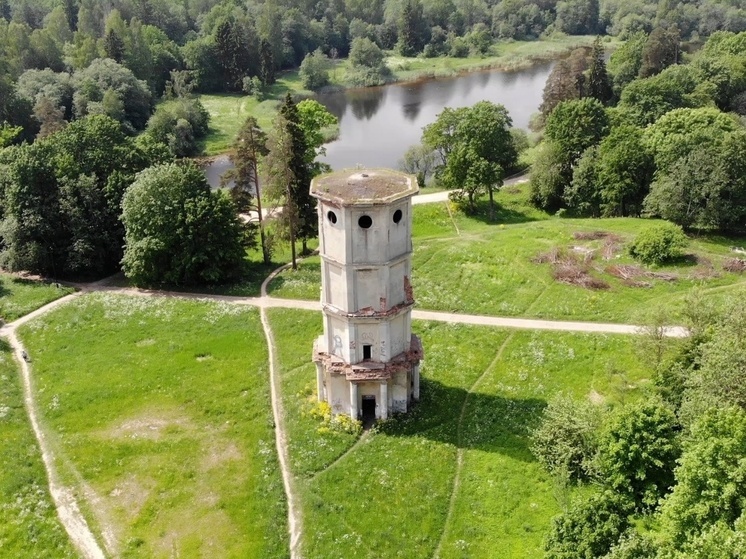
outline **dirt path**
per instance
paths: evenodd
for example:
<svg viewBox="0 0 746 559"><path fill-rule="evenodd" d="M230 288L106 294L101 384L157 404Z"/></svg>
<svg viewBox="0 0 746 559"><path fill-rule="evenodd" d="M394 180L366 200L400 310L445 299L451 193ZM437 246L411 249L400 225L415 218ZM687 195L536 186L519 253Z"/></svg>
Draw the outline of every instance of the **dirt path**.
<svg viewBox="0 0 746 559"><path fill-rule="evenodd" d="M281 381L278 370L277 355L273 334L267 315L267 306L263 304L260 307L260 316L267 343L269 362L271 397L277 453L281 471L288 509L288 526L290 541L290 559L300 559L299 546L302 534L302 518L295 494L293 476L289 469L289 456L281 398ZM267 286L274 277L288 266L286 265L272 272L263 282L261 288L261 300L268 299Z"/></svg>
<svg viewBox="0 0 746 559"><path fill-rule="evenodd" d="M320 311L319 301L295 300L270 297L267 293L268 282L288 266L282 266L269 275L261 285L261 297L246 297L150 290L112 286L105 280L89 284L76 285L81 290L52 302L0 328L0 336L7 337L21 366L27 412L40 448L48 479L49 488L61 522L75 546L85 559L102 559L106 557L81 512L72 489L63 485L59 479L52 450L41 426L32 388L31 368L23 358L25 349L16 335L17 327L87 292L110 292L142 297L167 297L216 301L258 307L268 347L271 397L275 431L276 446L288 507L288 524L291 559L300 559L300 545L302 534L302 518L294 487L294 480L289 468L289 458L281 397L281 382L278 371L276 346L266 312L267 308L284 308ZM623 334L642 334L640 326L602 323L558 321L477 315L419 310L413 310L413 319L509 328ZM438 558L448 527L448 519L458 491L463 454L459 449L454 485L446 525L434 556ZM682 337L688 334L682 327L666 327L664 334L670 337ZM459 432L469 398L467 394L459 421ZM469 389L470 394L482 377Z"/></svg>
<svg viewBox="0 0 746 559"><path fill-rule="evenodd" d="M105 559L105 555L94 536L80 510L73 489L64 485L59 478L53 453L46 434L41 425L33 390L31 372L26 356L27 352L15 333L17 327L78 296L81 293L74 293L48 304L0 329L0 335L7 337L21 368L25 407L40 450L47 475L49 490L60 520L75 548L86 559Z"/></svg>

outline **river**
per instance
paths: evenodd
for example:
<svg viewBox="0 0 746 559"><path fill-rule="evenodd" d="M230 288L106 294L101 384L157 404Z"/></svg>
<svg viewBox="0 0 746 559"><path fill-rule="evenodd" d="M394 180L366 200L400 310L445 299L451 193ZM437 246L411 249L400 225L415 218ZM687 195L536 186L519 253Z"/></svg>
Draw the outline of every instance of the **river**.
<svg viewBox="0 0 746 559"><path fill-rule="evenodd" d="M542 99L543 88L554 62L545 62L517 71L483 71L412 83L398 83L380 87L349 90L317 96L317 100L326 106L339 120L340 133L338 139L325 146L327 153L321 159L337 169L357 166L398 168L399 161L410 146L420 142L423 127L434 121L443 108L470 106L479 101L486 100L504 105L512 118L514 127L526 129L531 115L537 111ZM226 157L220 157L206 170L210 184L217 187L220 175L231 165Z"/></svg>

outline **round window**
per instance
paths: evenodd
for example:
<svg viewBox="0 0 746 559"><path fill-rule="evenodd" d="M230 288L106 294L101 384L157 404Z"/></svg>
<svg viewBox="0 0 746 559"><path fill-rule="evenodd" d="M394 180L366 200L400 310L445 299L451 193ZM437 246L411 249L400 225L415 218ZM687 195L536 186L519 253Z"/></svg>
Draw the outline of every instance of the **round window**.
<svg viewBox="0 0 746 559"><path fill-rule="evenodd" d="M393 217L393 222L398 224L401 220L403 215L401 210L399 209L398 209L394 212Z"/></svg>
<svg viewBox="0 0 746 559"><path fill-rule="evenodd" d="M327 216L328 220L333 224L336 224L337 220L337 217L334 211L328 211Z"/></svg>
<svg viewBox="0 0 746 559"><path fill-rule="evenodd" d="M372 219L369 215L364 215L359 218L358 223L361 228L366 229L370 228L372 225Z"/></svg>

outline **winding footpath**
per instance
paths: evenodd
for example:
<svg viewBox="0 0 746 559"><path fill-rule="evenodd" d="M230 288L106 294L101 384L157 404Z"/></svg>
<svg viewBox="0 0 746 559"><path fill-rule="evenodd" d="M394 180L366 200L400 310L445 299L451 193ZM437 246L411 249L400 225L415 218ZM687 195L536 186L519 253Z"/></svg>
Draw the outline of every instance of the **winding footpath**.
<svg viewBox="0 0 746 559"><path fill-rule="evenodd" d="M61 482L55 463L55 456L42 425L34 396L32 372L28 361L23 358L27 351L15 333L18 327L86 293L97 292L108 292L141 297L166 297L217 301L259 308L268 349L271 398L277 451L288 508L288 523L291 559L300 559L300 545L302 534L302 518L292 475L289 468L289 458L286 433L280 393L281 385L274 338L266 312L268 308L285 308L321 311L319 301L294 300L271 297L267 294L267 286L272 279L288 266L282 266L269 275L261 285L261 297L246 297L150 290L111 286L104 281L88 284L77 284L78 291L50 303L15 321L0 327L0 336L7 338L21 367L25 406L41 452L48 479L49 489L60 520L75 547L85 559L104 559L106 555L83 517L75 497L75 491ZM412 314L414 319L517 329L529 329L634 335L644 332L639 326L618 324L540 320L416 310ZM663 333L669 337L685 337L688 331L680 327L667 327Z"/></svg>

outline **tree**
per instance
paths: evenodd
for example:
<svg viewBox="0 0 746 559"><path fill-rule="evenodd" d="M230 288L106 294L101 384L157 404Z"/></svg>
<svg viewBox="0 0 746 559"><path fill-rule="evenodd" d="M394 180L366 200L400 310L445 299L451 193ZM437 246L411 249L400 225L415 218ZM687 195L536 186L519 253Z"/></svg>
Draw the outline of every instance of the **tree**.
<svg viewBox="0 0 746 559"><path fill-rule="evenodd" d="M233 151L230 156L234 168L225 173L220 180L225 182L234 181L230 192L237 210L241 212L249 212L253 210L257 211L259 232L264 264L270 264L271 254L265 234L262 211L259 166L262 159L267 153L267 136L259 126L255 118L249 115L241 127L233 144Z"/></svg>
<svg viewBox="0 0 746 559"><path fill-rule="evenodd" d="M599 468L601 476L609 487L617 493L625 495L634 502L638 510L652 510L669 490L674 481L673 470L679 451L677 440L678 422L673 412L661 402L654 399L625 406L612 416L599 439Z"/></svg>
<svg viewBox="0 0 746 559"><path fill-rule="evenodd" d="M402 158L399 163L399 168L405 172L416 175L420 187L425 187L427 177L434 171L436 160L436 156L431 148L422 144L418 144L409 147Z"/></svg>
<svg viewBox="0 0 746 559"><path fill-rule="evenodd" d="M583 97L585 83L584 72L588 69L587 53L585 49L574 49L567 59L558 61L547 79L543 92L542 103L539 109L545 120L553 110L560 102Z"/></svg>
<svg viewBox="0 0 746 559"><path fill-rule="evenodd" d="M326 141L323 131L338 124L338 119L316 100L306 99L297 103L298 123L303 132L306 148L305 158L311 177L331 170L327 164L315 161L317 157L325 155L326 151L323 145Z"/></svg>
<svg viewBox="0 0 746 559"><path fill-rule="evenodd" d="M475 200L480 192L487 192L490 200L490 219L494 219L494 188L501 186L504 175L515 166L517 155L510 130L512 122L504 106L485 101L480 101L471 107L453 110L445 109L438 117L434 123L424 128L423 140L428 147L439 152L444 162L438 174L441 181L449 189L460 188L467 197L470 210L475 211Z"/></svg>
<svg viewBox="0 0 746 559"><path fill-rule="evenodd" d="M642 54L647 38L645 32L638 32L628 38L626 42L613 52L610 58L607 68L612 77L614 93L618 99L623 89L638 76L642 62Z"/></svg>
<svg viewBox="0 0 746 559"><path fill-rule="evenodd" d="M319 48L317 50L306 55L301 64L299 73L303 86L308 89L315 91L329 84L329 71L331 64L329 58Z"/></svg>
<svg viewBox="0 0 746 559"><path fill-rule="evenodd" d="M714 108L709 107L692 109L675 109L662 116L645 130L645 140L654 158L658 173L666 173L677 160L689 154L696 148L707 146L712 149L718 149L722 144L727 134L735 131L740 127L734 118Z"/></svg>
<svg viewBox="0 0 746 559"><path fill-rule="evenodd" d="M283 203L283 208L277 219L281 229L281 234L290 242L292 268L297 269L295 241L299 225L299 211L293 195L293 184L295 177L293 162L294 155L293 140L291 133L291 125L282 113L278 113L274 120L272 130L269 135L267 145L268 151L265 161L265 165L267 177L267 186L265 190L270 197Z"/></svg>
<svg viewBox="0 0 746 559"><path fill-rule="evenodd" d="M612 547L619 542L621 536L629 527L628 515L632 510L631 503L622 496L607 490L601 493L597 493L573 505L569 511L554 518L544 545L546 559L595 559L608 553Z"/></svg>
<svg viewBox="0 0 746 559"><path fill-rule="evenodd" d="M292 204L295 209L296 236L302 241L302 254L307 253L307 240L317 235L318 219L316 209L316 201L310 194L310 183L313 176L312 159L310 155L315 146L309 146L307 139L307 133L303 126L300 113L289 92L279 111L285 120L285 125L290 138L291 156L288 162L292 171L292 178L288 192L293 200ZM309 127L310 134L313 127Z"/></svg>
<svg viewBox="0 0 746 559"><path fill-rule="evenodd" d="M565 0L557 3L556 9L557 17L555 24L560 31L570 34L593 34L597 32L599 21L599 0Z"/></svg>
<svg viewBox="0 0 746 559"><path fill-rule="evenodd" d="M398 37L397 48L400 54L408 57L415 56L421 52L426 41L422 27L424 22L422 5L419 0L404 0L398 22Z"/></svg>
<svg viewBox="0 0 746 559"><path fill-rule="evenodd" d="M62 107L56 106L49 98L42 96L37 101L34 107L34 116L41 125L37 138L44 138L64 128L67 123L64 118L64 111Z"/></svg>
<svg viewBox="0 0 746 559"><path fill-rule="evenodd" d="M587 90L588 96L595 98L605 105L609 104L613 97L613 93L611 83L606 69L606 65L604 59L604 50L599 36L594 42L590 66L588 71Z"/></svg>
<svg viewBox="0 0 746 559"><path fill-rule="evenodd" d="M202 171L192 161L184 164L169 163L153 166L141 172L126 193L122 202L122 221L126 230L124 255L122 262L124 273L137 285L155 285L160 284L183 285L214 284L235 278L240 273L245 253L242 245L243 229L230 199L220 191L212 192Z"/></svg>
<svg viewBox="0 0 746 559"><path fill-rule="evenodd" d="M104 50L107 57L112 59L120 64L123 60L125 49L124 41L116 31L110 29L104 37Z"/></svg>
<svg viewBox="0 0 746 559"><path fill-rule="evenodd" d="M675 549L682 549L696 537L718 523L731 527L744 515L746 499L746 473L744 462L746 443L746 411L736 407L715 407L706 411L703 416L692 425L690 435L684 442L682 454L675 472L676 483L671 493L661 504L662 531Z"/></svg>
<svg viewBox="0 0 746 559"><path fill-rule="evenodd" d="M678 28L673 26L667 30L661 27L655 28L648 37L644 48L642 52L642 59L639 76L644 78L657 74L667 67L678 63L680 46L680 37Z"/></svg>
<svg viewBox="0 0 746 559"><path fill-rule="evenodd" d="M352 67L352 72L348 74L348 79L355 85L365 86L380 85L384 83L390 71L384 62L385 56L383 52L378 45L366 37L362 38L359 37L352 40L349 56L350 63Z"/></svg>

